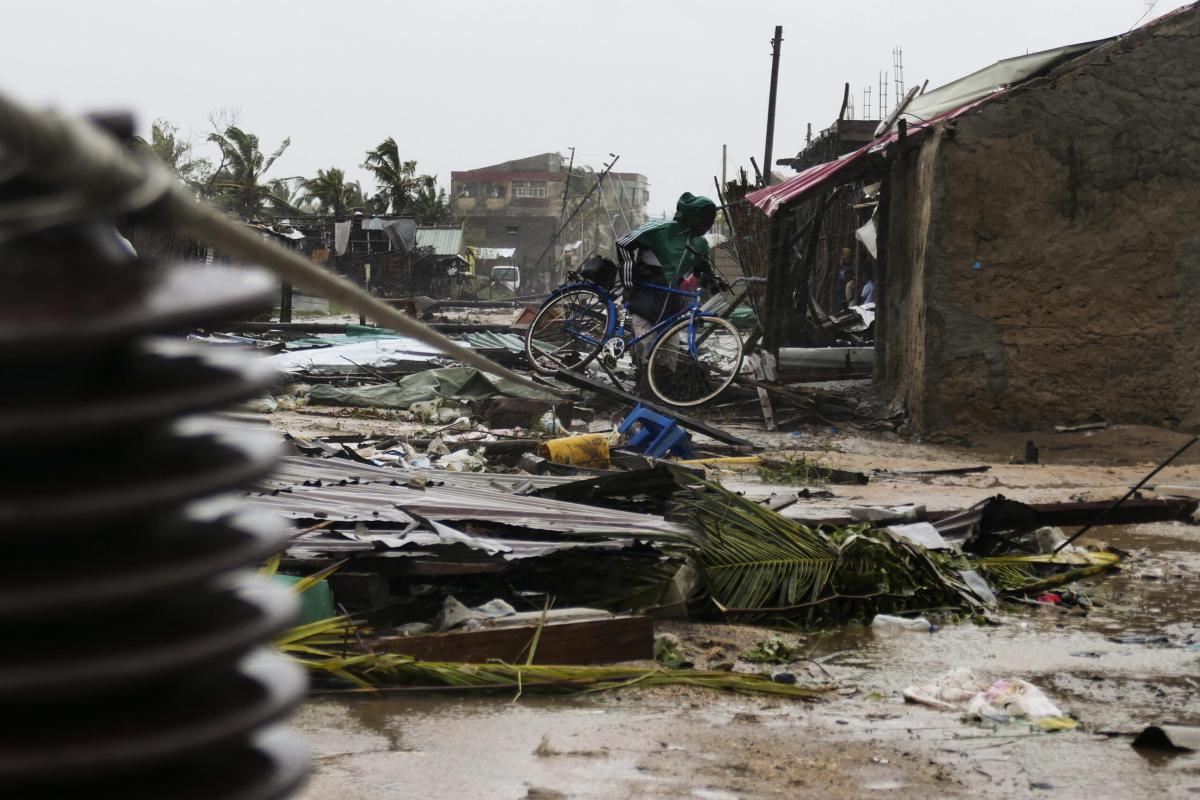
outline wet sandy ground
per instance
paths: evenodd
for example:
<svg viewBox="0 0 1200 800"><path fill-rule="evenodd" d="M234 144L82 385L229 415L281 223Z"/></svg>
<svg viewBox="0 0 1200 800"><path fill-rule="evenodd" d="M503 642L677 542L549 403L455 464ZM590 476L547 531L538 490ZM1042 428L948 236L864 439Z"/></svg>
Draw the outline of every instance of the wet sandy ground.
<svg viewBox="0 0 1200 800"><path fill-rule="evenodd" d="M1129 735L1158 720L1200 723L1200 528L1180 523L1098 528L1094 536L1133 554L1125 571L1081 584L1098 603L1089 613L1050 607L1016 609L998 627L951 623L935 634L878 634L855 625L837 631L780 634L814 660L781 666L809 682L831 681L841 688L822 704L720 694L690 689L633 690L581 698L403 696L312 699L295 721L314 749L315 773L303 798L584 798L999 797L1091 798L1200 795L1200 754L1147 755L1131 748ZM867 486L829 486L836 498L805 502L828 510L857 503L922 501L932 508L960 507L997 493L1028 501L1115 497L1178 443L1150 437L1145 456L1117 458L1107 467L1094 452L1047 466L1013 465L958 449L858 437L823 439L779 436L771 444L799 445L837 467L910 469L992 462L992 472L959 477L877 479ZM990 679L1012 676L1028 679L1082 724L1076 731L1047 734L1016 727L995 730L945 712L904 703L900 691L963 665ZM744 626L659 623L659 630L677 633L699 667L734 661L736 669L753 669L735 657L770 632ZM764 486L751 471L721 475L724 483L763 495L791 487ZM1200 483L1200 467L1189 463L1167 471L1161 482ZM1167 636L1166 644L1116 643L1109 636Z"/></svg>
<svg viewBox="0 0 1200 800"><path fill-rule="evenodd" d="M572 699L428 696L313 700L302 709L296 724L307 735L316 755L316 774L303 797L644 798L860 797L875 792L897 797L1090 797L1186 796L1200 793L1200 754L1146 755L1130 747L1128 734L1156 721L1200 722L1200 533L1189 525L1165 524L1106 529L1110 539L1123 548L1150 551L1123 573L1090 584L1099 606L1086 617L1047 607L1009 615L1001 627L950 624L938 633L878 635L864 628L801 636L782 634L814 659L832 658L815 667L805 661L784 667L811 681L823 680L822 668L842 690L822 704L810 704L775 698L740 697L688 689L642 690ZM969 666L990 679L1015 675L1031 681L1083 724L1076 732L1033 734L1020 727L994 731L951 714L904 703L899 691L956 666ZM659 626L682 636L688 655L704 666L734 658L768 633L758 628L673 623ZM1107 636L1167 635L1168 645L1118 644Z"/></svg>

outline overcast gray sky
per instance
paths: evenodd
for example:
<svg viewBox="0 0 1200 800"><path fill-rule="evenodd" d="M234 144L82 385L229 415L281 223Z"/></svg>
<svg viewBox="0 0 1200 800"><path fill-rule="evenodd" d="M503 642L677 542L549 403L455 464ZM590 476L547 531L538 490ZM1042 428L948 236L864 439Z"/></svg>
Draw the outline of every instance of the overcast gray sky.
<svg viewBox="0 0 1200 800"><path fill-rule="evenodd" d="M5 3L5 42L0 54L3 88L31 101L76 110L119 107L135 110L144 129L161 116L202 141L213 109L237 108L240 126L259 135L267 152L288 135L293 143L271 174L312 176L319 167L340 166L356 178L364 152L390 134L404 153L448 187L449 173L575 145L578 159L598 167L610 152L621 156L617 169L649 175L653 213L670 208L683 190L710 194L723 143L729 146L731 168L762 157L773 25L784 25L775 157L799 150L809 121L819 131L836 117L845 80L861 107L863 88L891 69L893 47L902 46L906 84L929 80L930 89L1005 57L1125 32L1146 12L1147 0L861 1L854 4L743 0L740 4L710 0L465 0L433 2L254 0L64 2L10 2ZM1185 4L1177 0L1159 0L1148 19Z"/></svg>

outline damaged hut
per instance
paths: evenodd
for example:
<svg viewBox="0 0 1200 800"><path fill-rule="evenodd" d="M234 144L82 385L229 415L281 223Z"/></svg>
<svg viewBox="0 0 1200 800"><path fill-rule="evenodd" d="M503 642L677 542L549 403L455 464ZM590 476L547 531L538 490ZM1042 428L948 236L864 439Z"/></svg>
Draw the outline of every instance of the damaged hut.
<svg viewBox="0 0 1200 800"><path fill-rule="evenodd" d="M749 201L770 216L767 342L773 346L816 343L813 326L794 321L819 318L821 291L810 287L832 245L818 247L824 215L838 203L858 205L878 248L871 265L878 288L874 375L883 395L907 407L916 430L1022 429L1097 416L1114 421L1183 425L1200 422L1193 349L1200 345L1194 277L1200 269L1200 240L1193 216L1200 170L1200 8L1193 4L1120 37L1011 58L922 95L911 91L865 146L806 168L791 179L749 194ZM877 199L862 191L877 184Z"/></svg>

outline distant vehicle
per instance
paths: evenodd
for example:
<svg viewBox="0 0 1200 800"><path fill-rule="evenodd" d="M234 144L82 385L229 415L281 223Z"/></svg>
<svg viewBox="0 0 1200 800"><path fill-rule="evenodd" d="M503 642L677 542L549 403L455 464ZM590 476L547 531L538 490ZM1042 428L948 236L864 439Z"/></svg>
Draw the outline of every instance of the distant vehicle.
<svg viewBox="0 0 1200 800"><path fill-rule="evenodd" d="M500 265L492 267L492 278L503 285L515 294L520 287L521 281L520 269L513 265Z"/></svg>

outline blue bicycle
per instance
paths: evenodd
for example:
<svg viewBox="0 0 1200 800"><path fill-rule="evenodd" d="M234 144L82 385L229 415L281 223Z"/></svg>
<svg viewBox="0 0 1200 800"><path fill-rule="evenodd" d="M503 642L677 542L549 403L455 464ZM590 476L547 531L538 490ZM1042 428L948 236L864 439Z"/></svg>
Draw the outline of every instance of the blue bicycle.
<svg viewBox="0 0 1200 800"><path fill-rule="evenodd" d="M644 368L645 384L662 403L680 407L696 407L714 399L734 381L742 365L743 341L737 329L726 318L701 308L701 292L649 284L645 287L691 300L683 310L667 315L649 330L637 335L628 327L629 302L618 303L604 286L571 272L571 281L557 289L542 305L527 331L525 347L528 360L538 372L582 371L595 360L614 382L627 390Z"/></svg>

